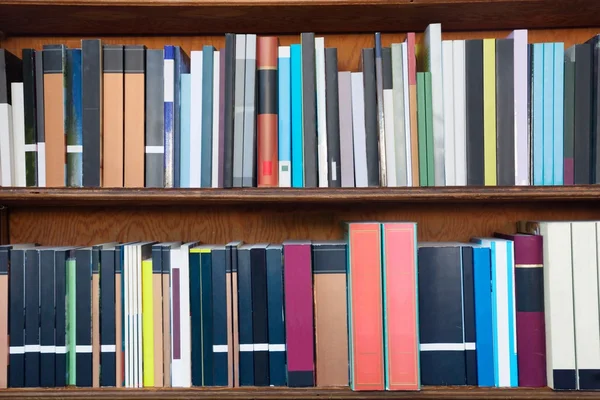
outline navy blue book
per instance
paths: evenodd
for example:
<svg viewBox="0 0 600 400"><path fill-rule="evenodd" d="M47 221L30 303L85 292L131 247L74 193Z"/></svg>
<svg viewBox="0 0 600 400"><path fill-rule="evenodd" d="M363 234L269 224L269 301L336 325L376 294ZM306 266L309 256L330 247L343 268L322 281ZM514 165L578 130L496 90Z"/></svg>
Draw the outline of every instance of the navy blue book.
<svg viewBox="0 0 600 400"><path fill-rule="evenodd" d="M283 296L284 292L283 285L283 260L282 245L269 245L266 250L266 254L268 317L269 353L269 377L271 386L286 386L286 360L284 306Z"/></svg>
<svg viewBox="0 0 600 400"><path fill-rule="evenodd" d="M44 249L39 251L40 271L40 372L40 387L55 387L55 360L56 356L55 351L56 347L55 338L55 249Z"/></svg>
<svg viewBox="0 0 600 400"><path fill-rule="evenodd" d="M92 271L92 248L89 247L75 250L76 274L75 294L76 302L75 308L76 316L75 333L76 347L76 387L92 387L92 328L91 324L92 320L92 297L91 293Z"/></svg>
<svg viewBox="0 0 600 400"><path fill-rule="evenodd" d="M254 352L254 386L269 386L269 358L268 320L267 285L266 256L266 252L267 244L255 244L251 250L252 316L253 336L254 344L253 348Z"/></svg>
<svg viewBox="0 0 600 400"><path fill-rule="evenodd" d="M211 252L212 246L197 246L194 250L200 248L200 254L201 288L201 309L202 361L203 367L202 372L203 386L213 386L213 363L213 321L212 288L212 271Z"/></svg>
<svg viewBox="0 0 600 400"><path fill-rule="evenodd" d="M463 283L463 305L465 350L466 384L470 386L478 386L477 360L476 335L475 310L474 277L474 269L473 248L470 246L463 246L462 251Z"/></svg>
<svg viewBox="0 0 600 400"><path fill-rule="evenodd" d="M420 360L421 384L426 385L446 386L451 385L466 385L466 367L464 337L462 278L462 248L459 244L429 243L420 243L418 251L419 266L418 271Z"/></svg>
<svg viewBox="0 0 600 400"><path fill-rule="evenodd" d="M240 386L254 386L254 346L253 331L252 308L252 285L251 262L251 251L252 245L243 245L237 249L237 258L238 300L239 346L239 382Z"/></svg>
<svg viewBox="0 0 600 400"><path fill-rule="evenodd" d="M225 246L215 246L211 252L212 282L212 302L213 324L213 386L228 386L228 337L227 314L227 291L226 262L226 251Z"/></svg>
<svg viewBox="0 0 600 400"><path fill-rule="evenodd" d="M40 267L38 250L34 248L25 251L25 383L25 387L40 387L40 335L39 331L40 323L39 307L40 303Z"/></svg>
<svg viewBox="0 0 600 400"><path fill-rule="evenodd" d="M191 374L192 386L203 386L203 375L202 332L201 309L201 272L200 253L190 248L189 257L190 303L191 337Z"/></svg>
<svg viewBox="0 0 600 400"><path fill-rule="evenodd" d="M14 249L10 251L9 290L9 374L8 387L13 388L19 388L24 387L25 383L24 375L25 373L25 337L24 333L25 321L25 269L26 251L22 249Z"/></svg>
<svg viewBox="0 0 600 400"><path fill-rule="evenodd" d="M101 345L100 362L101 367L100 372L100 385L104 387L116 387L116 317L115 302L116 290L115 283L116 253L115 249L102 249L100 253L100 341Z"/></svg>

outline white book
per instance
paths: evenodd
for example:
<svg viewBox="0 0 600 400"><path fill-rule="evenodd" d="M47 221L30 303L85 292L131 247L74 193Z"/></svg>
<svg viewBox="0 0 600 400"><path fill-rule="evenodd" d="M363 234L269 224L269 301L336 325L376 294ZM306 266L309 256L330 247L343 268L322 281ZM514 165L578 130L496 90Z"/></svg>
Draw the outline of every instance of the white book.
<svg viewBox="0 0 600 400"><path fill-rule="evenodd" d="M219 117L220 108L219 106L220 98L220 51L214 51L213 88L213 119L212 142L212 168L211 170L212 174L211 183L213 188L218 188L219 184L218 180L219 174Z"/></svg>
<svg viewBox="0 0 600 400"><path fill-rule="evenodd" d="M13 125L12 134L13 167L12 172L13 186L20 187L26 187L26 181L25 148L25 133L24 110L24 105L23 82L16 83L14 81L11 85L12 109L12 121Z"/></svg>
<svg viewBox="0 0 600 400"><path fill-rule="evenodd" d="M191 322L189 317L190 313L189 272L189 249L196 244L195 242L183 243L179 251L180 255L180 316L181 326L180 330L181 338L181 361L183 372L181 379L181 383L186 387L191 387Z"/></svg>
<svg viewBox="0 0 600 400"><path fill-rule="evenodd" d="M318 187L328 187L328 163L326 109L326 103L325 64L325 46L323 37L315 37L316 82L317 123L317 125L318 179Z"/></svg>
<svg viewBox="0 0 600 400"><path fill-rule="evenodd" d="M453 88L454 94L454 139L455 137L454 152L455 163L454 167L455 175L455 180L454 184L457 186L465 186L467 182L466 136L466 86L465 63L465 40L453 40L453 64L454 84Z"/></svg>
<svg viewBox="0 0 600 400"><path fill-rule="evenodd" d="M5 103L0 105L0 186L4 187L8 187L12 186L12 167L13 163L12 158L12 146L11 141L13 125L12 122L12 108L10 104Z"/></svg>
<svg viewBox="0 0 600 400"><path fill-rule="evenodd" d="M393 146L395 150L395 186L407 186L406 149L405 118L404 85L409 82L404 83L404 73L402 44L395 43L391 45L393 93L393 129L394 133L393 138ZM388 164L388 174L392 174ZM385 143L391 143L387 138ZM390 131L386 125L386 132ZM388 108L384 113L388 114ZM388 150L392 145L388 145Z"/></svg>
<svg viewBox="0 0 600 400"><path fill-rule="evenodd" d="M203 70L202 72L203 60L202 51L191 51L191 63L190 67L191 77L191 105L190 126L190 170L189 179L191 188L200 188L201 184L201 157L202 153L201 146L202 118L202 80Z"/></svg>
<svg viewBox="0 0 600 400"><path fill-rule="evenodd" d="M597 228L598 222L588 221L584 222L575 222L571 223L572 235L571 244L572 250L574 321L576 361L578 389L585 390L598 389L597 383L590 386L590 372L600 370L600 322L598 297L599 297L598 285L599 281L597 252L598 244Z"/></svg>
<svg viewBox="0 0 600 400"><path fill-rule="evenodd" d="M171 272L170 270L171 282L171 297L170 301L171 329L171 387L187 387L187 374L184 367L182 343L181 336L182 338L181 328L182 324L181 311L181 284L181 262L184 257L181 248L172 248L170 252ZM174 322L173 323L175 312L180 316L179 328L180 334L178 338L174 333L175 331ZM176 293L172 287L178 283L180 292ZM180 310L173 309L176 301L180 306ZM174 350L177 346L180 350L180 354L176 354ZM176 282L177 277L179 277L179 282Z"/></svg>
<svg viewBox="0 0 600 400"><path fill-rule="evenodd" d="M354 72L351 74L352 88L352 107L353 129L355 173L355 187L368 187L367 168L366 145L364 93L363 80L363 72Z"/></svg>
<svg viewBox="0 0 600 400"><path fill-rule="evenodd" d="M129 284L130 280L130 260L129 262L130 245L125 245L122 250L124 254L123 255L124 262L123 269L123 276L124 296L123 295L124 306L123 310L124 328L124 387L131 387L131 376L130 374L131 364L130 351L131 353L129 337L130 339L130 314L129 310L130 302L129 296L130 290Z"/></svg>
<svg viewBox="0 0 600 400"><path fill-rule="evenodd" d="M397 185L396 155L394 110L394 106L393 89L383 89L384 111L384 117L385 135L386 149L385 147L386 155L387 185L389 187L396 187Z"/></svg>
<svg viewBox="0 0 600 400"><path fill-rule="evenodd" d="M560 385L555 385L554 376L554 371L561 370L572 371L574 376L576 369L574 319L574 301L572 263L571 228L571 222L540 222L540 233L543 237L544 283L544 302L546 337L546 357L547 381L549 388L560 389Z"/></svg>
<svg viewBox="0 0 600 400"><path fill-rule="evenodd" d="M443 91L442 54L441 24L435 23L428 26L425 31L424 36L424 48L425 70L431 72L432 94L433 134L434 166L434 178L435 186L445 186L444 161L444 122L445 114L444 110Z"/></svg>
<svg viewBox="0 0 600 400"><path fill-rule="evenodd" d="M528 92L527 77L529 72L528 63L528 30L514 30L508 37L514 39L514 110L515 138L514 142L515 148L515 185L530 185L530 144L528 132Z"/></svg>
<svg viewBox="0 0 600 400"><path fill-rule="evenodd" d="M138 310L137 303L137 281L138 277L137 252L137 245L133 245L131 248L130 255L131 278L130 283L130 297L131 303L130 303L132 327L133 328L130 333L130 344L132 351L132 363L133 367L132 374L132 387L136 388L139 387L138 376L139 367L138 358L138 345L137 340L139 327L137 317Z"/></svg>
<svg viewBox="0 0 600 400"><path fill-rule="evenodd" d="M409 92L410 91L408 73L408 61L407 42L400 43L402 47L403 67L403 77L404 85L403 89L404 97L404 119L405 127L404 127L406 147L406 164L407 186L413 186L412 175L412 152L411 148L412 144L411 135L410 107Z"/></svg>
<svg viewBox="0 0 600 400"><path fill-rule="evenodd" d="M444 174L446 186L455 186L455 146L454 123L454 103L455 95L453 81L453 44L451 40L444 40L442 43L442 66L443 86L442 90L443 96L444 118L443 120L444 128Z"/></svg>

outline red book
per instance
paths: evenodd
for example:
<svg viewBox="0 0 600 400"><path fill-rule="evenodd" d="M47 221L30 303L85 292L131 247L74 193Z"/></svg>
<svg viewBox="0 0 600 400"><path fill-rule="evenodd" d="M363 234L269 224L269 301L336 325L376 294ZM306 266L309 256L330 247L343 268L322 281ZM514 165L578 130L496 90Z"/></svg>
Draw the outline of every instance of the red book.
<svg viewBox="0 0 600 400"><path fill-rule="evenodd" d="M257 187L278 187L278 117L277 113L278 107L277 88L278 76L277 70L278 60L278 37L258 37L257 42L258 99L257 126Z"/></svg>
<svg viewBox="0 0 600 400"><path fill-rule="evenodd" d="M348 245L349 249L348 278L349 319L350 377L351 389L357 391L363 391L384 390L383 333L381 249L381 228L379 223L350 223L347 227L349 240Z"/></svg>

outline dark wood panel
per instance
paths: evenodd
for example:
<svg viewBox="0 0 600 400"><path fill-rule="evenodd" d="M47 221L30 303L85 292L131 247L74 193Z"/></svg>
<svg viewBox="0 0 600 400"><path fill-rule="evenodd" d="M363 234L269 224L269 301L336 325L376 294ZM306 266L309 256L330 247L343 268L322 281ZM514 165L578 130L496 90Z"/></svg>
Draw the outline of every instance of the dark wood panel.
<svg viewBox="0 0 600 400"><path fill-rule="evenodd" d="M418 223L418 240L423 241L466 241L475 236L489 236L495 231L513 233L518 220L577 220L600 219L600 209L597 202L550 202L498 203L378 203L366 201L361 203L343 204L326 204L316 207L311 204L261 204L194 207L160 206L150 207L40 207L12 208L10 215L10 243L36 242L45 245L86 245L116 240L120 241L147 240L167 241L180 240L197 240L207 243L223 243L233 240L243 240L250 243L265 242L277 243L287 239L302 239L323 240L343 238L343 222L368 220L385 221L413 221Z"/></svg>
<svg viewBox="0 0 600 400"><path fill-rule="evenodd" d="M600 394L592 392L554 392L548 389L529 389L523 388L513 389L473 388L458 387L454 388L425 388L419 392L353 392L346 388L342 389L299 389L277 388L217 389L213 388L171 389L77 389L73 388L65 389L36 389L8 390L0 391L0 398L16 398L24 396L28 398L101 399L232 399L240 400L245 399L261 400L290 399L306 400L329 399L334 400L349 399L354 400L387 399L418 400L426 399L447 400L475 400L480 399L501 400L544 400L567 399L599 399Z"/></svg>
<svg viewBox="0 0 600 400"><path fill-rule="evenodd" d="M0 4L0 29L8 35L63 35L106 34L121 35L154 34L192 35L216 33L232 30L242 33L295 33L303 31L347 33L376 31L393 32L399 29L421 31L431 22L441 22L446 30L484 30L526 28L592 27L600 25L600 3L594 0L346 0L3 0Z"/></svg>

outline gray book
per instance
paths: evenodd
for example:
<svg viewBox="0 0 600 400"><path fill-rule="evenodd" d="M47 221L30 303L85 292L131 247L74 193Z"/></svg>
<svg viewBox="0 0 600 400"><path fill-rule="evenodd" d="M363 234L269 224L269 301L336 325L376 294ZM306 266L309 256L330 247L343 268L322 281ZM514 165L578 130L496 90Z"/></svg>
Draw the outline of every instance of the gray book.
<svg viewBox="0 0 600 400"><path fill-rule="evenodd" d="M202 108L201 145L201 187L206 188L212 186L212 164L213 160L212 149L213 111L213 107L219 105L213 105L213 85L214 63L214 46L203 46L202 55Z"/></svg>
<svg viewBox="0 0 600 400"><path fill-rule="evenodd" d="M340 155L341 173L341 187L355 187L354 172L354 154L352 108L352 93L351 72L338 72L338 92L339 114Z"/></svg>
<svg viewBox="0 0 600 400"><path fill-rule="evenodd" d="M397 186L408 186L406 147L405 116L404 94L405 88L404 76L403 72L405 67L403 64L402 44L391 44L392 60L392 75L394 118L394 131L396 163L396 176Z"/></svg>
<svg viewBox="0 0 600 400"><path fill-rule="evenodd" d="M514 116L515 112L514 107L514 43L513 39L496 39L496 116L497 186L515 186L515 149L514 145L515 137Z"/></svg>
<svg viewBox="0 0 600 400"><path fill-rule="evenodd" d="M383 71L381 35L379 32L375 34L375 64L376 86L377 125L379 166L379 185L384 187L387 186L387 163L385 127L383 91L383 79L384 81Z"/></svg>
<svg viewBox="0 0 600 400"><path fill-rule="evenodd" d="M146 99L145 132L145 187L164 187L164 86L163 82L164 76L164 49L157 50L146 50L146 57L145 94Z"/></svg>
<svg viewBox="0 0 600 400"><path fill-rule="evenodd" d="M379 163L385 161L379 159L379 155L377 107L376 71L375 64L375 56L373 48L364 48L361 54L361 66L363 74L364 96L364 108L365 136L367 167L368 186L372 187L380 185L380 176Z"/></svg>
<svg viewBox="0 0 600 400"><path fill-rule="evenodd" d="M336 48L325 48L325 73L326 112L327 134L327 146L328 174L328 187L341 187L340 134L339 124L340 120L338 97L339 90L338 89L338 61Z"/></svg>
<svg viewBox="0 0 600 400"><path fill-rule="evenodd" d="M256 96L257 40L255 34L248 34L246 37L246 52L245 75L245 90L244 113L243 153L242 170L242 187L251 187L255 186L256 179L256 162L255 158L256 150Z"/></svg>
<svg viewBox="0 0 600 400"><path fill-rule="evenodd" d="M245 71L246 35L242 34L237 34L235 48L236 52L235 57L235 85L234 116L233 160L233 187L242 187L243 159L244 114L245 88Z"/></svg>

